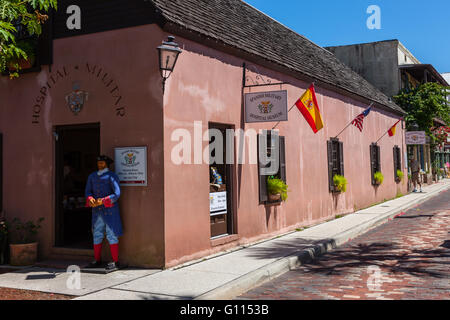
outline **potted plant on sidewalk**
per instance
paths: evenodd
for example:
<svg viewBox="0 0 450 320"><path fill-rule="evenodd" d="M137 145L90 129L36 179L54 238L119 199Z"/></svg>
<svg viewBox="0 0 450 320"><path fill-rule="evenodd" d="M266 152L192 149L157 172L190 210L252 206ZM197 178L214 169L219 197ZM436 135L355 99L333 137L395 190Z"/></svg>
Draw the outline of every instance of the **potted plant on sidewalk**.
<svg viewBox="0 0 450 320"><path fill-rule="evenodd" d="M287 189L288 187L284 181L274 177L272 176L267 179L267 183L268 197L270 202L285 201L287 200Z"/></svg>
<svg viewBox="0 0 450 320"><path fill-rule="evenodd" d="M333 178L334 188L335 186L335 192L346 192L347 179L344 176L335 174Z"/></svg>
<svg viewBox="0 0 450 320"><path fill-rule="evenodd" d="M10 229L11 236L10 251L10 264L14 266L26 266L35 264L37 257L37 247L38 249L37 236L38 231L41 227L41 224L44 218L39 218L36 223L32 221L23 222L18 218L13 218Z"/></svg>

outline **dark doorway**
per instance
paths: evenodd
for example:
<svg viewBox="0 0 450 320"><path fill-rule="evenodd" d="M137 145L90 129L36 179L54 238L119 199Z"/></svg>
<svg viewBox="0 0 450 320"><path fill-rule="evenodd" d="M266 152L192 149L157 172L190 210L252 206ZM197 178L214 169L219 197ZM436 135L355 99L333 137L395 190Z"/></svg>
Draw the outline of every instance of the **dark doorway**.
<svg viewBox="0 0 450 320"><path fill-rule="evenodd" d="M209 130L215 130L221 133L223 140L222 150L213 149L209 155L215 159L210 159L210 212L211 238L219 237L234 234L233 203L233 165L230 161L230 155L226 152L232 152L232 149L227 150L226 145L234 147L234 134L230 136L227 133L227 129L233 129L233 127L228 125L215 123L209 123ZM215 138L213 134L210 137L210 144L215 142Z"/></svg>
<svg viewBox="0 0 450 320"><path fill-rule="evenodd" d="M85 186L89 174L97 170L96 165L96 158L100 152L100 128L99 124L90 124L86 125L66 126L56 127L55 131L56 147L56 217L55 221L56 241L55 245L59 247L83 249L92 248L91 209L85 207Z"/></svg>

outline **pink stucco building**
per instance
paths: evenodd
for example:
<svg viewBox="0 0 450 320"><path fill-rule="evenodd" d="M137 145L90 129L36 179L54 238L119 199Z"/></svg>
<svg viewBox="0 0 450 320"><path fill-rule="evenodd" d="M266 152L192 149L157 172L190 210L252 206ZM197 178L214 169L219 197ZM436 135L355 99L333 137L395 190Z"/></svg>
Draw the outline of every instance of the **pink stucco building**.
<svg viewBox="0 0 450 320"><path fill-rule="evenodd" d="M169 267L234 247L328 220L406 192L406 183L395 181L396 169L404 170L404 133L400 124L394 137L380 139L378 156L371 157L371 145L403 115L403 111L369 83L341 63L330 53L239 0L221 1L184 0L170 1L122 1L121 8L96 9L91 2L78 1L82 14L81 29L67 29L65 6L77 1L61 1L45 43L52 53L47 65L23 74L18 80L0 79L0 131L3 141L2 158L3 172L2 209L7 218L35 219L46 217L39 237L40 259L58 258L92 259L89 211L82 207L85 178L95 167L95 156L101 152L113 157L117 147L146 147L147 186L122 187L120 206L125 235L120 239L120 259L133 266L152 267ZM242 130L246 132L272 129L277 122L245 123L244 95L248 93L287 90L288 107L292 106L314 80L325 127L315 135L296 107L289 114L289 118L276 127L282 139L280 175L289 186L288 201L277 204L268 203L264 191L265 176L261 178L258 164L247 161L217 166L224 182L219 191L211 187L211 165L203 160L203 150L208 150L209 139L202 136L209 128ZM156 48L172 34L183 51L163 92ZM335 155L328 142L372 102L373 110L365 120L363 133L352 125L340 135ZM66 97L77 88L89 94L81 111L76 114L68 108ZM211 215L211 190L225 192L227 207L221 214ZM341 173L348 179L347 191L342 193L330 192L330 174ZM246 159L260 147L258 140L249 138L245 142ZM381 186L373 186L372 179L374 161L385 178ZM234 161L239 157L241 138L233 137ZM191 141L181 138L177 133L190 133ZM174 155L182 156L185 162L174 161ZM281 84L265 86L252 86L268 82Z"/></svg>

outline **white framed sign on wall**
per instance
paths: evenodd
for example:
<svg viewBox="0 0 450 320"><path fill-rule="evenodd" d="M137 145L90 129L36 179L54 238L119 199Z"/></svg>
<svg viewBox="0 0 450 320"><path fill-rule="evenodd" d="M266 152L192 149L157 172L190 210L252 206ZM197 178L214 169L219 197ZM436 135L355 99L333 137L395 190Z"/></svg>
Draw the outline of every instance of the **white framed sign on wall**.
<svg viewBox="0 0 450 320"><path fill-rule="evenodd" d="M115 163L115 172L118 176L120 181L120 186L147 186L147 147L122 147L114 149Z"/></svg>

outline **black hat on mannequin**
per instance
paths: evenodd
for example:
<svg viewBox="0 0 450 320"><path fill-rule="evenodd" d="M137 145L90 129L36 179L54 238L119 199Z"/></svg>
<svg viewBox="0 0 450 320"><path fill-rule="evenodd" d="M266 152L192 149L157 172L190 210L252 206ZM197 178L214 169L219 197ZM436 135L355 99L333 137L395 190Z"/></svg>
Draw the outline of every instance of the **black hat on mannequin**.
<svg viewBox="0 0 450 320"><path fill-rule="evenodd" d="M104 161L106 162L108 166L112 164L113 163L115 162L109 157L105 155L101 155L97 157L97 161Z"/></svg>

